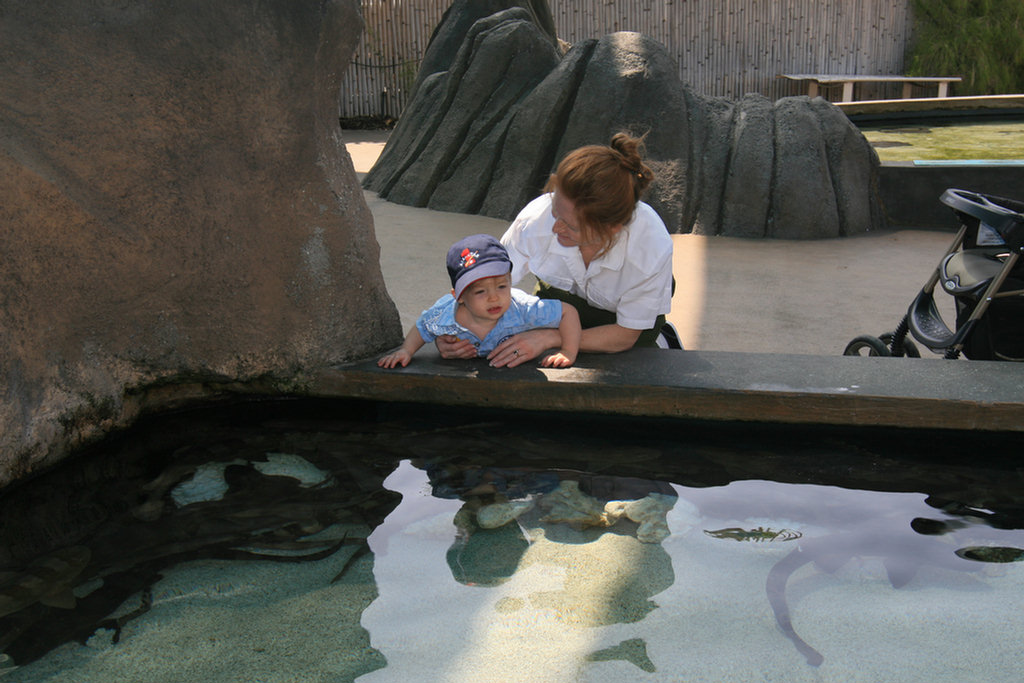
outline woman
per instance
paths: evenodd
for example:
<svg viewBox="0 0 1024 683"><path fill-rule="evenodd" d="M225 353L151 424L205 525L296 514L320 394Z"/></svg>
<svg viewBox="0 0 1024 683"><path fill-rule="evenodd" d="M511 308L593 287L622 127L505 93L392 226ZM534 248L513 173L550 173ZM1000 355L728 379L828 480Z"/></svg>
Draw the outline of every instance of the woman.
<svg viewBox="0 0 1024 683"><path fill-rule="evenodd" d="M653 180L653 173L642 161L642 140L621 132L612 138L610 146L596 145L579 148L565 157L544 189L546 193L525 206L501 240L511 256L513 284L530 272L538 279L537 296L548 299L558 298L577 307L584 329L579 351L613 353L639 346L654 346L670 307L672 288L672 241L662 220L640 197ZM488 357L492 365L513 367L530 360L560 343L555 333L538 329L517 334L500 343ZM474 349L464 343L438 340L440 354L446 358L469 358Z"/></svg>

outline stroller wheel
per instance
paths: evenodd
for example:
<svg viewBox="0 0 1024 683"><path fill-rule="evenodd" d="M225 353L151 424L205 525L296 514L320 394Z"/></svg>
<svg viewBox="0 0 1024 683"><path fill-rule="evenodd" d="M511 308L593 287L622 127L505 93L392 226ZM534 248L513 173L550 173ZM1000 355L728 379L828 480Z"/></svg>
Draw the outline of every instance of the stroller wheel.
<svg viewBox="0 0 1024 683"><path fill-rule="evenodd" d="M903 342L903 349L905 357L914 358L921 358L917 345L911 340L906 337ZM879 338L886 346L890 348L893 340L893 333L889 332L879 335Z"/></svg>
<svg viewBox="0 0 1024 683"><path fill-rule="evenodd" d="M887 345L880 339L870 335L861 335L852 340L846 347L843 355L850 356L889 356L891 355Z"/></svg>

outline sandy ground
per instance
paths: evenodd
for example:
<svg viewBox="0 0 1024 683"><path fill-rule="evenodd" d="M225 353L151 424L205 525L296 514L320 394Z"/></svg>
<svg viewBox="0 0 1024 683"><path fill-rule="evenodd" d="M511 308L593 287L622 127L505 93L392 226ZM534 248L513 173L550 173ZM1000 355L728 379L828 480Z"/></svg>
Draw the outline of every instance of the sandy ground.
<svg viewBox="0 0 1024 683"><path fill-rule="evenodd" d="M675 324L686 348L722 351L840 355L850 340L861 333L877 335L893 330L953 240L952 233L923 230L877 231L850 238L808 241L757 240L689 235L674 235L674 269L677 287L669 320ZM400 312L404 329L411 327L419 313L450 287L442 261L449 245L464 235L480 232L501 236L508 221L397 205L382 200L374 192L365 192L381 248L381 266L388 289ZM358 176L362 177L372 166L386 143L387 131L345 131L344 136ZM938 293L937 302L949 327L954 325L953 299ZM922 348L925 358L940 357Z"/></svg>

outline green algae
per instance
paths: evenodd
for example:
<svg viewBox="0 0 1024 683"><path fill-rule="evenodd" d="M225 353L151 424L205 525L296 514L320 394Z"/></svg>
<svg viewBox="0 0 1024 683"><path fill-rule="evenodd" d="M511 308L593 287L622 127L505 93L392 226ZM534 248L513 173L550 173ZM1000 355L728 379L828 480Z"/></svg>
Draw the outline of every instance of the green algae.
<svg viewBox="0 0 1024 683"><path fill-rule="evenodd" d="M887 124L876 127L862 126L861 131L876 150L881 161L947 160L1013 160L1024 159L1024 120L999 120L978 122Z"/></svg>

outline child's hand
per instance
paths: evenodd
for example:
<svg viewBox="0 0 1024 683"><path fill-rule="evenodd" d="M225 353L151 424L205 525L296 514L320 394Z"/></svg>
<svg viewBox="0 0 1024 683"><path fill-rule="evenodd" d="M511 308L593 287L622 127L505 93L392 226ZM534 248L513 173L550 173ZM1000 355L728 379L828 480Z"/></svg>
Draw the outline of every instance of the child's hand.
<svg viewBox="0 0 1024 683"><path fill-rule="evenodd" d="M399 365L403 367L407 366L413 356L404 349L400 349L381 358L377 363L379 367L386 368L393 368Z"/></svg>
<svg viewBox="0 0 1024 683"><path fill-rule="evenodd" d="M561 351L546 356L541 363L542 367L562 368L566 368L573 365L575 358L568 355Z"/></svg>

